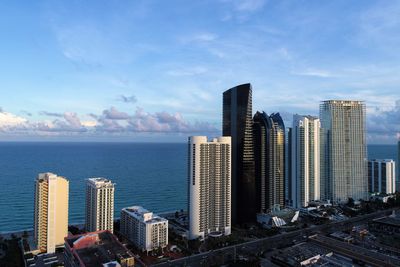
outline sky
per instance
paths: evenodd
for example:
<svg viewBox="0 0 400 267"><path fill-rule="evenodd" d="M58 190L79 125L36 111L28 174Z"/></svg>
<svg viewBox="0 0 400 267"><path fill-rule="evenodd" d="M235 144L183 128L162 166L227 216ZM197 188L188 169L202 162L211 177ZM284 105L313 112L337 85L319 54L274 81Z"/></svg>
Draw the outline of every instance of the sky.
<svg viewBox="0 0 400 267"><path fill-rule="evenodd" d="M253 111L280 112L289 128L293 114L318 115L320 101L330 99L345 99L364 100L367 106L367 143L386 144L395 143L400 134L400 1L316 0L301 1L243 0L186 1L182 0L88 1L5 1L0 2L0 141L121 141L144 142L185 142L189 135L217 136L221 134L222 105L222 92L239 84L250 82L253 88Z"/></svg>

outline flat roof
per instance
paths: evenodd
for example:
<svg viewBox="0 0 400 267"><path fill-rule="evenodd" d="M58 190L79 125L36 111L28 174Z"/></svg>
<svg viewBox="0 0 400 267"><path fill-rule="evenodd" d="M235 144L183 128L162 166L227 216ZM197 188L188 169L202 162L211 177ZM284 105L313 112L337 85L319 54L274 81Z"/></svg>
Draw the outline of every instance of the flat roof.
<svg viewBox="0 0 400 267"><path fill-rule="evenodd" d="M395 161L392 159L372 159L368 161L373 162L378 162L387 163L391 163Z"/></svg>
<svg viewBox="0 0 400 267"><path fill-rule="evenodd" d="M141 206L130 206L132 207L128 207L121 209L130 215L131 216L145 223L150 223L148 224L159 222L167 222L168 220L153 213L146 209ZM144 221L143 216L150 213L151 215L151 219Z"/></svg>
<svg viewBox="0 0 400 267"><path fill-rule="evenodd" d="M102 264L108 263L116 260L120 258L133 258L133 255L120 243L118 241L114 235L108 231L103 231L99 232L96 232L73 236L65 239L69 246L75 251L79 258L87 267L91 267L102 266ZM75 250L73 246L75 241L84 236L89 235L97 234L99 239L95 244L89 244L88 246L81 248Z"/></svg>
<svg viewBox="0 0 400 267"><path fill-rule="evenodd" d="M106 178L102 177L97 177L93 178L88 178L87 180L89 184L98 186L99 185L114 185L114 183L112 183L112 181Z"/></svg>
<svg viewBox="0 0 400 267"><path fill-rule="evenodd" d="M325 248L319 246L315 244L303 242L303 243L298 244L288 248L282 249L279 253L272 255L275 257L281 258L286 262L294 262L299 263L305 260L309 259L318 255L325 255L332 251Z"/></svg>
<svg viewBox="0 0 400 267"><path fill-rule="evenodd" d="M400 227L400 217L385 217L381 218L375 219L373 221L393 226Z"/></svg>

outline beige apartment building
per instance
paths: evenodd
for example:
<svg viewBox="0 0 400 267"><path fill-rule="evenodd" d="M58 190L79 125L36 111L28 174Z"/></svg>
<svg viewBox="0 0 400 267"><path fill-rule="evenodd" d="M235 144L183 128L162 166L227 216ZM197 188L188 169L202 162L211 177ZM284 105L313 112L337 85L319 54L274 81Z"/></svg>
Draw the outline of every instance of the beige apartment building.
<svg viewBox="0 0 400 267"><path fill-rule="evenodd" d="M112 233L113 232L114 212L114 198L115 184L111 180L104 178L88 178L86 186L86 211L85 226L87 231L92 232L103 230L108 230Z"/></svg>
<svg viewBox="0 0 400 267"><path fill-rule="evenodd" d="M37 249L42 252L53 253L58 246L63 246L64 242L64 238L68 235L68 205L69 181L65 178L52 173L40 173L35 182L34 225L34 237L37 245Z"/></svg>

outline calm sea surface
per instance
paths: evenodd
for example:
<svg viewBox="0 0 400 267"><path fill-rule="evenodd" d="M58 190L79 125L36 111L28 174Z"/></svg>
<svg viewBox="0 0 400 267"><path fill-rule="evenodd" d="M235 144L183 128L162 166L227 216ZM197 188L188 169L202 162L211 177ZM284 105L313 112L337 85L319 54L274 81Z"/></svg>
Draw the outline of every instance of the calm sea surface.
<svg viewBox="0 0 400 267"><path fill-rule="evenodd" d="M169 211L179 209L186 208L186 167L187 160L186 144L182 143L178 144L130 143L0 143L0 232L4 232L28 229L32 228L33 217L34 180L39 172L52 172L68 178L70 182L70 189L69 224L84 223L85 179L91 177L106 177L116 182L115 203L115 216L119 217L120 210L124 207L132 205L141 205L155 212ZM369 145L368 150L369 158L392 158L397 159L397 147L393 145Z"/></svg>

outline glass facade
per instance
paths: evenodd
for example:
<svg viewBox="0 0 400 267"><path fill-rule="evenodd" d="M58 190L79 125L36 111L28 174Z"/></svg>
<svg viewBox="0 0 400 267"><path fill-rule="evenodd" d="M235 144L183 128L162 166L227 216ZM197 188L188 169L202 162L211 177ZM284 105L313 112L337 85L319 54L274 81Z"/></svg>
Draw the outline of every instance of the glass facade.
<svg viewBox="0 0 400 267"><path fill-rule="evenodd" d="M254 164L252 125L252 88L250 83L237 86L228 90L223 93L223 136L231 136L232 140L232 224L251 222L256 221L256 206L255 187Z"/></svg>
<svg viewBox="0 0 400 267"><path fill-rule="evenodd" d="M323 102L320 106L321 133L321 184L322 186L321 197L337 202L345 202L350 198L356 200L368 198L368 176L365 121L365 104L361 101L328 100Z"/></svg>
<svg viewBox="0 0 400 267"><path fill-rule="evenodd" d="M255 164L256 198L256 202L257 212L265 213L272 209L276 205L283 207L285 204L285 128L281 117L279 113L269 116L264 112L257 112L253 119L254 122L253 127Z"/></svg>

